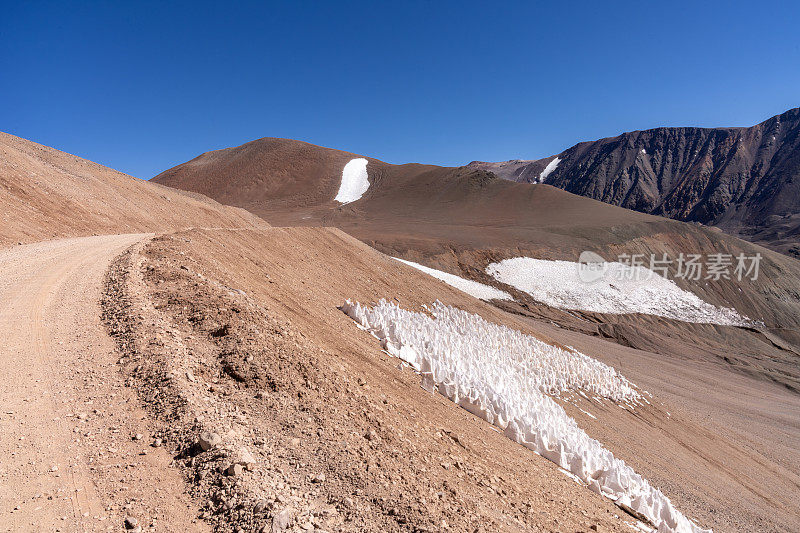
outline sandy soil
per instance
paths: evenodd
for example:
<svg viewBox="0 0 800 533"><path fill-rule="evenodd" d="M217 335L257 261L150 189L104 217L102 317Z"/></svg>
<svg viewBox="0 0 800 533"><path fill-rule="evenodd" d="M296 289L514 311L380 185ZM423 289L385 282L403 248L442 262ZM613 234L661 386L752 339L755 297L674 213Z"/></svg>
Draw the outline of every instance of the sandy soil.
<svg viewBox="0 0 800 533"><path fill-rule="evenodd" d="M135 392L126 386L116 364L119 356L100 322L99 299L105 272L112 259L132 244L142 240L144 235L122 235L61 240L0 249L0 328L3 332L0 395L0 531L120 531L126 516L145 517L161 531L204 530L204 525L198 522L179 472L170 467L171 457L163 448L151 448L151 427Z"/></svg>

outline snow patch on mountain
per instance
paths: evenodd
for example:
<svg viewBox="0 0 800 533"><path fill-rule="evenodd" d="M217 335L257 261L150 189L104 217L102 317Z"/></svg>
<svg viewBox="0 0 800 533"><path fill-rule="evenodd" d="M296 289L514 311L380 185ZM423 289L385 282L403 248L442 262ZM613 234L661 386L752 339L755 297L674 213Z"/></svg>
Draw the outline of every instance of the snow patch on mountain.
<svg viewBox="0 0 800 533"><path fill-rule="evenodd" d="M555 170L560 162L560 158L557 157L550 162L549 162L542 172L540 174L539 179L539 183L543 183L546 178Z"/></svg>
<svg viewBox="0 0 800 533"><path fill-rule="evenodd" d="M682 289L674 282L643 266L632 266L617 262L603 262L603 271L594 279L587 281L581 272L582 263L544 260L525 257L517 257L488 265L486 272L499 281L529 294L536 300L556 308L614 314L633 313L647 314L689 322L737 326L752 325L751 321L731 308L720 308L706 302L691 292Z"/></svg>
<svg viewBox="0 0 800 533"><path fill-rule="evenodd" d="M335 200L344 204L350 203L361 198L368 189L370 184L368 179L367 168L368 160L364 158L357 158L348 162L343 169L341 184Z"/></svg>
<svg viewBox="0 0 800 533"><path fill-rule="evenodd" d="M451 286L476 298L484 300L490 300L494 299L503 300L513 300L512 296L506 292L484 284L470 280L442 271L438 270L416 263L398 258L392 258L419 270L444 282Z"/></svg>
<svg viewBox="0 0 800 533"><path fill-rule="evenodd" d="M594 491L615 500L622 507L628 507L648 518L661 532L692 533L704 531L677 510L663 493L653 487L622 460L618 459L598 441L590 438L551 396L570 390L587 391L593 395L628 404L638 404L643 397L639 391L613 368L576 351L550 345L534 337L506 327L488 322L479 316L436 302L428 309L429 314L408 311L384 300L371 308L348 301L341 308L360 326L379 338L387 352L407 362L421 374L423 388L438 392L472 413L501 428L506 436L559 465Z"/></svg>

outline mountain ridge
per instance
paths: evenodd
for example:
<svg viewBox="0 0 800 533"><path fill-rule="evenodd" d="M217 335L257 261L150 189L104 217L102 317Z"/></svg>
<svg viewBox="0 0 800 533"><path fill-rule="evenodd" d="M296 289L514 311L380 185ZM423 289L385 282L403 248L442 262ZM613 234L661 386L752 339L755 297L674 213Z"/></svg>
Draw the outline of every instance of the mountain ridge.
<svg viewBox="0 0 800 533"><path fill-rule="evenodd" d="M177 190L139 179L89 160L0 131L0 204L5 207L2 213L3 230L0 236L0 246L15 243L28 243L51 238L83 236L101 233L134 233L183 229L191 226L258 227L268 225L249 212L223 205L207 197L191 192Z"/></svg>
<svg viewBox="0 0 800 533"><path fill-rule="evenodd" d="M699 127L662 127L623 133L617 136L579 143L558 154L537 160L514 160L496 163L474 161L468 166L493 172L502 178L520 182L545 183L571 192L630 209L683 221L715 226L731 234L796 257L800 256L800 108L795 108L750 127L703 128ZM541 179L542 170L557 157L560 161L548 175Z"/></svg>

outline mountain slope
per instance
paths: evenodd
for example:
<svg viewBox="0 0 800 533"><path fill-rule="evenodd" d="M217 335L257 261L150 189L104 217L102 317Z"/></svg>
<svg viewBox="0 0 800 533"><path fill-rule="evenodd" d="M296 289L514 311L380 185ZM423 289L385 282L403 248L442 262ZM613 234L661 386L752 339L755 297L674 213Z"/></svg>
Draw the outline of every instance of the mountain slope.
<svg viewBox="0 0 800 533"><path fill-rule="evenodd" d="M351 527L342 531L406 531L392 523L395 515L418 527L444 510L450 529L471 531L476 521L493 530L549 530L590 531L588 523L574 528L570 522L585 509L592 520L596 515L588 498L576 496L561 517L553 514L562 499L557 477L531 473L528 465L540 459L437 394L431 395L419 386L420 376L386 355L377 339L356 327L339 308L346 298L362 302L395 301L410 310L439 300L534 336L544 324L552 335L566 335L572 332L495 308L389 258L334 228L271 228L263 231L195 230L153 240L142 252L147 266L132 273L142 272L155 306L130 303L130 312L148 308L138 327L145 328L139 347L163 355L134 358L125 367L131 373L142 360L146 369L162 356L175 361L174 373L180 377L191 367L195 381L166 382L154 373L154 382L196 389L197 400L210 396L219 401L192 403L181 423L161 409L173 433L183 422L191 426L201 408L207 425L226 407L237 405L257 439L272 443L263 449L266 465L292 457L298 466L282 471L301 496L310 486L307 473L325 472L328 479L317 488L338 507L339 493L351 497L357 504L348 508ZM790 497L797 470L791 459L798 432L794 424L779 432L767 429L764 436L753 427L774 428L790 416L800 397L772 384L733 374L729 368L684 356L678 360L617 345L596 337L574 334L564 344L585 343L586 352L647 381L653 405L631 412L583 398L580 404L591 416L572 403L564 405L580 424L668 491L680 509L716 531L758 531L784 528L798 515ZM508 527L503 517L524 491L535 511L516 515L526 526ZM497 494L468 472L487 471L508 481L507 494ZM206 461L183 457L190 478L204 471L201 483L213 486L214 475ZM150 342L165 318L182 332L159 345ZM257 475L236 487L274 490ZM253 319L252 305L265 306L265 318L278 322L279 327ZM379 441L365 442L366 421L382 436ZM228 323L225 337L208 335ZM446 476L445 498L436 495ZM225 425L237 424L238 416L228 415ZM236 508L213 517L224 521ZM298 504L304 508L315 502L304 498ZM350 382L341 383L343 364ZM150 373L146 370L133 375L138 380ZM453 452L466 466L455 466ZM364 467L375 459L381 468ZM462 511L449 507L453 497ZM361 442L370 447L362 456ZM179 347L184 338L189 351ZM300 444L288 443L296 435Z"/></svg>
<svg viewBox="0 0 800 533"><path fill-rule="evenodd" d="M625 133L615 137L580 143L555 156L535 161L510 161L502 163L472 162L471 167L492 171L507 179L528 182L543 182L577 194L627 208L680 220L718 226L727 232L792 255L800 254L800 109L796 108L748 128L663 128ZM542 177L545 168L557 158L559 163Z"/></svg>
<svg viewBox="0 0 800 533"><path fill-rule="evenodd" d="M585 344L587 351L648 384L652 401L634 411L587 398L562 398L569 415L673 498L691 516L715 531L788 529L796 522L797 432L791 418L800 397L792 392L796 353L773 332L626 315L613 324L607 315L551 310L514 291L519 300L505 308L474 299L380 253L333 228L241 228L260 220L203 198L146 183L29 142L8 161L4 185L24 191L5 195L11 229L44 239L56 232L121 231L140 226L154 232L187 225L226 225L232 229L200 228L160 236L122 255L109 273L103 300L104 317L120 352L98 346L97 310L78 313L92 321L55 320L47 298L70 302L70 290L96 304L99 275L107 261L135 237L73 239L0 249L7 257L29 259L38 250L52 250L47 269L6 267L5 279L45 275L45 286L26 279L10 286L6 319L51 328L33 331L40 352L63 337L65 350L86 343L84 373L68 373L57 382L58 391L81 386L92 396L59 403L61 412L39 412L41 420L68 426L55 432L36 426L37 435L71 434L84 444L87 479L101 489L95 505L122 521L121 512L165 530L186 529L194 516L222 529L282 529L293 522L304 529L405 531L409 529L574 530L622 530L627 515L471 414L420 388L419 376L398 364L367 331L359 331L339 308L346 298L368 303L383 297L415 309L440 299L532 335ZM542 185L515 184L475 169L367 162L370 186L364 196L344 206L333 201L344 167L355 155L289 141L265 140L246 151L229 150L199 158L190 179L280 223L337 225L390 254L418 258L473 278L485 277L486 262L518 255L570 259L587 246L604 253L692 250L759 251L758 247L706 228L626 210ZM796 261L765 251L764 280L747 286L726 282L697 283L691 290L722 302L732 301L790 337L796 333ZM177 495L182 489L144 480L139 465L152 458L157 469L181 468L197 507L171 521L152 486ZM41 492L22 475L15 480L31 494L12 511L26 524L41 514ZM128 395L98 407L97 398L113 399L116 393L97 388L105 382L138 394L150 416L129 409ZM32 390L12 387L20 406L56 390L50 381L28 378ZM21 459L47 480L61 475L36 452ZM116 242L120 249L63 251L79 241ZM70 281L86 263L90 291ZM25 368L27 351L15 352L11 336L13 368ZM120 424L118 407L149 427ZM99 408L74 418L63 410L85 404ZM3 414L25 423L23 407ZM107 516L81 510L75 519ZM15 327L21 345L27 344L24 328ZM31 442L14 441L10 454ZM93 477L113 482L110 491Z"/></svg>
<svg viewBox="0 0 800 533"><path fill-rule="evenodd" d="M796 261L710 228L628 210L543 185L509 182L481 169L440 167L420 164L392 165L366 157L369 188L360 199L344 205L334 201L345 165L360 155L279 139L262 139L243 146L208 153L155 177L158 182L199 192L255 212L276 226L335 226L384 253L497 287L514 295L515 302L493 302L504 322L547 331L570 346L583 342L589 352L622 369L635 369L657 398L670 397L670 413L681 411L703 419L699 426L680 425L682 435L668 444L650 421L632 417L598 421L594 430L674 494L687 494L680 504L697 503L691 512L719 531L780 529L779 521L795 519L775 504L781 483L791 493L797 469L784 477L773 465L794 465L796 435L783 433L800 389L797 346L800 339L800 270ZM764 330L684 322L640 314L610 315L550 308L486 275L488 263L519 256L575 261L581 251L589 249L609 258L622 254L738 253L763 255L761 277L741 284L732 280L681 282L681 286L715 305L730 306L767 324ZM276 262L266 277L258 267L249 267L272 299L291 276L300 280L300 287L286 287L286 294L297 304L292 323L301 323L318 310L309 294L329 294L330 300L321 309L331 309L356 293L361 283L369 287L399 280L396 267L382 257L363 262L364 270L352 266L346 252L329 244L313 230L292 228L289 241L256 264ZM719 451L730 439L770 457L747 457L738 465L701 454L706 450ZM214 238L216 270L228 275L235 261L233 243L248 236L238 231L236 239ZM257 236L241 250L262 254L274 248L264 236ZM400 283L420 303L427 303L421 284ZM405 294L364 295L362 301L377 301L379 297L407 301ZM225 287L249 287L255 296L256 282L224 281ZM756 405L766 391L782 400ZM681 480L675 469L697 474ZM332 317L321 322L342 331ZM741 464L760 465L750 475ZM708 441L687 445L700 435ZM724 457L744 456L731 449ZM637 419L635 430L622 426ZM300 245L313 241L313 251ZM715 427L722 419L726 429Z"/></svg>
<svg viewBox="0 0 800 533"><path fill-rule="evenodd" d="M112 233L128 233L162 231L198 226L255 227L268 225L246 211L222 205L207 198L143 181L87 160L5 133L0 133L0 246L20 242L26 243L59 237Z"/></svg>
<svg viewBox="0 0 800 533"><path fill-rule="evenodd" d="M599 242L620 242L660 232L668 232L684 226L662 218L634 212L566 193L550 187L534 187L498 179L491 173L466 167L444 167L420 164L393 165L369 157L286 139L264 138L237 147L209 152L155 176L153 182L206 195L226 204L244 208L281 225L317 225L321 223L343 226L355 230L362 228L362 237L385 235L415 235L430 242L426 253L440 253L454 246L481 247L548 245L551 250L559 250L567 240L571 250L578 245L586 247ZM344 205L334 201L347 161L362 157L368 160L369 188L360 200ZM555 235L569 231L570 239Z"/></svg>
<svg viewBox="0 0 800 533"><path fill-rule="evenodd" d="M726 279L677 283L715 306L733 307L742 314L765 323L769 331L793 344L800 340L800 304L795 289L800 283L800 269L795 261L710 228L628 210L569 193L550 186L510 182L484 170L467 167L450 168L416 164L392 165L368 157L369 188L360 200L344 205L334 201L345 164L357 155L290 140L266 138L239 147L210 152L158 175L154 181L207 195L254 212L272 224L286 226L336 226L385 253L487 283L496 283L484 273L488 263L519 256L575 261L583 250L592 250L609 259L622 254L667 255L724 253L752 255L762 253L761 277L745 285ZM771 353L778 348L765 338L753 345L737 331L723 334L705 354L712 353L747 372L754 371L792 387L800 385L800 377L791 361L794 351L775 353L760 362L751 361L753 352ZM653 350L652 335L656 331L690 340L684 325L650 327L635 318L621 325L619 317L591 317L592 327L566 313L540 306L517 291L517 302L524 301L525 313L533 309L570 327L617 337L622 343L646 343ZM682 342L674 346L675 353L697 352L694 342L687 349ZM782 361L780 369L766 370L765 361ZM738 338L734 352L730 352L731 334ZM596 323L614 324L599 332Z"/></svg>

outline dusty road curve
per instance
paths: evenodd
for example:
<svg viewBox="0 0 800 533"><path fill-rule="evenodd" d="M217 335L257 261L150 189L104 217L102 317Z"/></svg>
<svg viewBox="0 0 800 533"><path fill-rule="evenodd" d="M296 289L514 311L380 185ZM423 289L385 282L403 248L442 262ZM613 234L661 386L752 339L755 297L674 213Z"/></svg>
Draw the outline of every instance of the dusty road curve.
<svg viewBox="0 0 800 533"><path fill-rule="evenodd" d="M134 392L125 387L115 365L117 354L101 323L99 301L106 270L114 257L149 235L112 235L58 240L0 249L0 531L93 531L120 530L125 515L138 516L143 527L156 526L158 530L203 529L195 520L196 514L184 496L183 482L177 471L169 467L170 457L164 449L149 447L147 420Z"/></svg>

